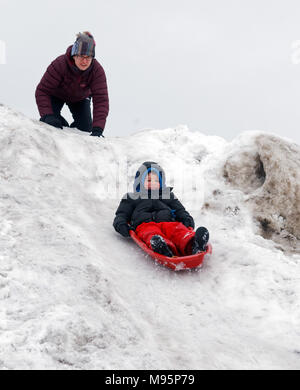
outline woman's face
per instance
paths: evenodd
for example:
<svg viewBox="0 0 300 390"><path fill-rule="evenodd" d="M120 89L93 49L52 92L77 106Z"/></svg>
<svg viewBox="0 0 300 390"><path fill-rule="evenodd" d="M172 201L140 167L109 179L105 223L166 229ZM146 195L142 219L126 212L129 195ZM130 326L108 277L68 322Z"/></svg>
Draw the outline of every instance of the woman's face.
<svg viewBox="0 0 300 390"><path fill-rule="evenodd" d="M155 174L150 172L146 177L145 182L144 180L144 185L145 189L150 190L159 190L160 188L160 184L158 176Z"/></svg>
<svg viewBox="0 0 300 390"><path fill-rule="evenodd" d="M74 56L75 65L81 70L83 71L88 69L92 62L93 57L89 56L85 56L78 55Z"/></svg>

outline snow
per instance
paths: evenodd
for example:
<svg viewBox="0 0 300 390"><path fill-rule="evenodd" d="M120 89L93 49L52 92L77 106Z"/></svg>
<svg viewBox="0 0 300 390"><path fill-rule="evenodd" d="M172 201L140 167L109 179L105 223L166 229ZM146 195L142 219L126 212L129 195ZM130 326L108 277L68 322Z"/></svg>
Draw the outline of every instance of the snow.
<svg viewBox="0 0 300 390"><path fill-rule="evenodd" d="M232 142L188 130L185 126L161 130L147 129L127 137L95 138L74 129L56 129L28 118L5 106L0 106L0 295L1 301L0 324L0 369L300 369L300 266L298 224L299 215L298 186L299 148L289 140L259 131L243 133ZM132 188L134 173L142 162L148 160L156 161L164 167L168 184L173 185L175 193L194 217L197 226L202 225L209 229L213 251L199 270L175 272L155 263L129 239L125 239L116 233L112 226L115 211L123 194ZM268 219L269 232L260 219Z"/></svg>

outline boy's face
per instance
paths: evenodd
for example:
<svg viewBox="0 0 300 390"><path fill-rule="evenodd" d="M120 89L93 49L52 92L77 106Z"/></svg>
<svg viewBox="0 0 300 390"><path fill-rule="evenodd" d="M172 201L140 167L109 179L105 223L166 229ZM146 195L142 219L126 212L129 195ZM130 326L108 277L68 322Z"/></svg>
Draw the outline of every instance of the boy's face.
<svg viewBox="0 0 300 390"><path fill-rule="evenodd" d="M154 173L150 172L146 177L145 182L144 180L144 185L145 189L150 190L159 190L160 188L160 184L158 176Z"/></svg>

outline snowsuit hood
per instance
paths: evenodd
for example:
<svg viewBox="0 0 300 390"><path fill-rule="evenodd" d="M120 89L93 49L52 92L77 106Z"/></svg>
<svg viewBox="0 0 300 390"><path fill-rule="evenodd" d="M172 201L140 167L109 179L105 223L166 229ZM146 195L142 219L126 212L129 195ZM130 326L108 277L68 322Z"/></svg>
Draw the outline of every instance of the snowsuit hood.
<svg viewBox="0 0 300 390"><path fill-rule="evenodd" d="M163 169L158 163L151 161L145 161L139 168L136 173L133 188L134 193L138 192L148 191L144 189L144 183L148 173L150 172L154 173L158 176L160 184L160 192L164 190L165 190L166 186L165 173Z"/></svg>

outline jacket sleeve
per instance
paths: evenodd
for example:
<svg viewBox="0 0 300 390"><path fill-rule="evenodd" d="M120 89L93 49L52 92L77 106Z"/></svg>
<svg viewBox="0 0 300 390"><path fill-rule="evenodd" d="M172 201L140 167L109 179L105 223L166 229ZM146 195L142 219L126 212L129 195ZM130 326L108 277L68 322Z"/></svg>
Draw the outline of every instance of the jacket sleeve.
<svg viewBox="0 0 300 390"><path fill-rule="evenodd" d="M119 232L119 228L122 224L126 224L130 223L132 214L134 209L134 204L132 199L130 199L126 194L121 201L118 208L116 212L116 215L113 224L113 226L117 232Z"/></svg>
<svg viewBox="0 0 300 390"><path fill-rule="evenodd" d="M53 114L53 111L51 101L51 96L57 88L61 82L63 77L63 70L61 66L61 61L59 57L51 63L47 69L36 89L35 95L38 108L41 117L47 114Z"/></svg>
<svg viewBox="0 0 300 390"><path fill-rule="evenodd" d="M173 211L174 210L176 220L183 223L187 226L191 226L193 229L195 225L193 217L192 217L173 193L171 195L172 199L170 205L169 205Z"/></svg>
<svg viewBox="0 0 300 390"><path fill-rule="evenodd" d="M109 101L107 84L106 77L104 70L101 65L97 62L95 69L94 77L91 86L91 91L93 102L93 127L99 127L104 130L106 121L109 111Z"/></svg>

